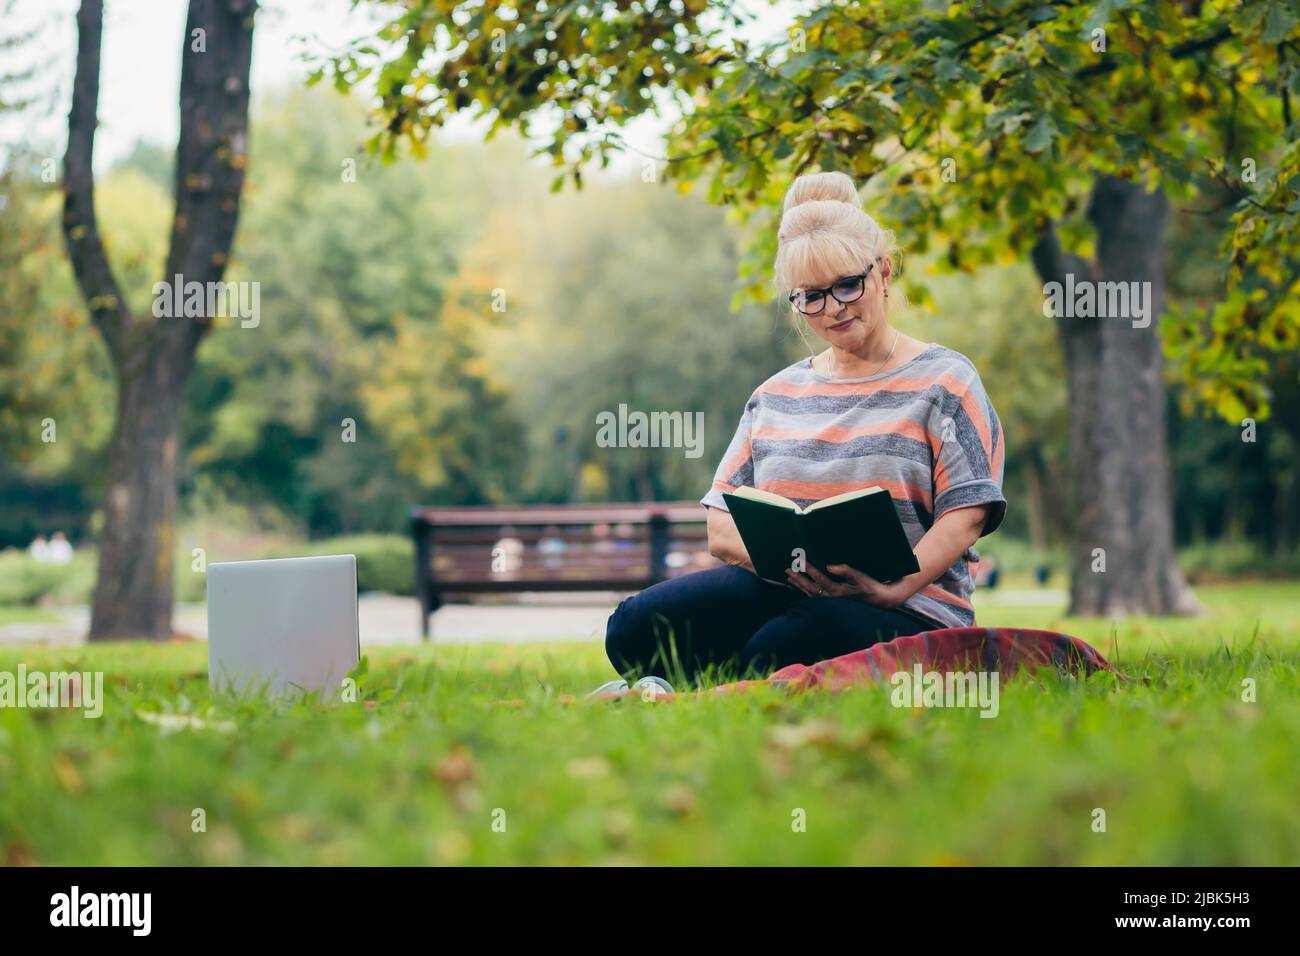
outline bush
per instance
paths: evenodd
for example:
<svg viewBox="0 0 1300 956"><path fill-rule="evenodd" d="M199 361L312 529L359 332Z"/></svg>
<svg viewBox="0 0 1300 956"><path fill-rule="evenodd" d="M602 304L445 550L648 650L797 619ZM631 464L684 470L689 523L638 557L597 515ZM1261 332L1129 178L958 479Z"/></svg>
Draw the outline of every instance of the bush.
<svg viewBox="0 0 1300 956"><path fill-rule="evenodd" d="M34 606L40 604L88 604L92 598L96 567L94 549L82 547L69 564L59 565L37 562L24 551L13 549L0 553L0 606ZM413 542L407 537L390 534L360 534L278 546L257 556L267 558L353 553L357 557L358 591L376 591L408 596L413 594ZM1193 584L1244 578L1300 578L1300 552L1275 556L1250 541L1204 543L1179 550L1178 563ZM1027 577L1040 562L1047 561L1057 582L1068 580L1068 557L1059 551L1039 552L1021 540L993 536L976 544L980 554L995 556L1004 574ZM193 573L189 551L177 554L175 595L178 602L200 602L206 599L206 575Z"/></svg>
<svg viewBox="0 0 1300 956"><path fill-rule="evenodd" d="M1246 540L1233 541L1210 541L1178 549L1177 556L1178 565L1192 584L1199 584L1248 579L1294 579L1300 577L1300 551L1283 554L1272 553L1258 543ZM1063 548L1053 548L1046 552L1035 550L1029 543L1019 539L996 534L978 541L976 548L982 557L994 556L1005 575L1030 576L1039 563L1046 563L1052 570L1053 582L1060 586L1068 586L1070 567L1069 553Z"/></svg>
<svg viewBox="0 0 1300 956"><path fill-rule="evenodd" d="M276 549L262 557L285 557L354 553L357 560L357 583L359 591L377 591L409 596L414 594L414 554L412 540L399 535L385 534L366 534L323 539L304 543L291 549Z"/></svg>
<svg viewBox="0 0 1300 956"><path fill-rule="evenodd" d="M1182 549L1178 553L1179 566L1192 583L1204 583L1229 579L1258 578L1292 579L1300 577L1300 551L1284 554L1273 554L1253 541L1231 541L1206 542Z"/></svg>
<svg viewBox="0 0 1300 956"><path fill-rule="evenodd" d="M88 603L93 592L95 569L95 554L85 548L75 554L72 561L62 565L36 561L24 551L12 549L0 554L0 605L21 606L32 606L43 603Z"/></svg>
<svg viewBox="0 0 1300 956"><path fill-rule="evenodd" d="M177 555L174 579L175 583L174 598L177 603L196 603L206 601L207 578L205 573L197 573L192 568L192 556L188 553Z"/></svg>
<svg viewBox="0 0 1300 956"><path fill-rule="evenodd" d="M1044 551L1035 548L1026 540L1003 534L999 531L990 536L979 539L974 546L981 558L994 557L1003 575L1032 576L1039 566L1046 563L1059 583L1063 574L1068 577L1069 567L1069 556L1064 548L1052 548Z"/></svg>
<svg viewBox="0 0 1300 956"><path fill-rule="evenodd" d="M34 606L40 604L89 604L92 598L96 571L96 554L92 548L82 548L66 566L37 562L24 551L13 549L0 553L0 606ZM279 546L258 556L268 558L352 553L357 557L358 591L377 591L409 596L413 594L413 545L410 539L398 535L362 534ZM185 551L177 554L175 572L175 600L182 603L201 602L206 599L206 575L191 571L192 555Z"/></svg>

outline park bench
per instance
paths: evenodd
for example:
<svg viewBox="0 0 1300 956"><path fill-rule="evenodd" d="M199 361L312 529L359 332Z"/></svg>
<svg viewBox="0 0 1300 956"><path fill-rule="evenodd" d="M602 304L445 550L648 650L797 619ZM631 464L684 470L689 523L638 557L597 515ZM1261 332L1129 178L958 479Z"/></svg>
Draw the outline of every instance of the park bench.
<svg viewBox="0 0 1300 956"><path fill-rule="evenodd" d="M429 637L429 617L450 595L577 591L635 591L668 578L719 563L707 553L706 511L697 501L657 503L488 507L417 507L410 512L416 564L415 589L420 603L422 635Z"/></svg>

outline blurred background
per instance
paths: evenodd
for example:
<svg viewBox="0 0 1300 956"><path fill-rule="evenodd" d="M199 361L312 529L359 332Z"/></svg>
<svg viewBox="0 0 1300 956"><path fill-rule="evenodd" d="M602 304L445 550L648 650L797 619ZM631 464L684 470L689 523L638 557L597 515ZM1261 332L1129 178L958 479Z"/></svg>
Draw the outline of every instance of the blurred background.
<svg viewBox="0 0 1300 956"><path fill-rule="evenodd" d="M424 160L384 164L362 156L369 109L364 93L302 84L310 68L289 56L290 38L306 35L319 51L366 25L348 3L265 5L255 50L248 181L226 280L260 282L262 334L221 331L203 342L183 395L175 541L177 601L201 602L205 580L190 567L195 547L213 560L348 551L358 554L361 590L411 594L410 506L694 500L702 496L753 387L807 351L781 305L737 298L742 251L767 224L743 223L696 191L643 181L635 162L597 172L579 190L552 190L553 172L513 130L490 139L453 127L429 144ZM74 3L10 5L5 18L6 94L0 203L0 626L15 636L81 628L92 591L116 392L113 369L74 279L60 231L61 186L42 177L44 160L62 155L75 50ZM980 550L996 559L1001 588L1067 588L1070 513L1063 494L1067 464L1066 377L1056 330L1042 314L1042 284L1028 262L926 276L932 300L901 319L904 332L958 349L978 366L1007 435L1005 524ZM1294 353L1270 359L1271 423L1248 443L1170 375L1165 394L1179 564L1192 582L1300 575L1300 394ZM144 54L158 42L173 50L184 21L182 4L109 4L96 167L100 228L131 309L145 314L165 255L174 171L176 62L160 68ZM606 449L592 441L597 413L620 405L703 411L705 451L695 460L674 449ZM1202 302L1220 282L1219 239L1203 215L1178 212L1171 218L1168 293L1172 305ZM339 177L339 158L355 155L364 190ZM500 286L509 290L509 309L497 315L479 306ZM935 253L906 257L907 273L927 273ZM45 418L59 422L58 442L34 441ZM356 448L337 440L344 418L356 420ZM755 25L759 31L783 22L780 4Z"/></svg>

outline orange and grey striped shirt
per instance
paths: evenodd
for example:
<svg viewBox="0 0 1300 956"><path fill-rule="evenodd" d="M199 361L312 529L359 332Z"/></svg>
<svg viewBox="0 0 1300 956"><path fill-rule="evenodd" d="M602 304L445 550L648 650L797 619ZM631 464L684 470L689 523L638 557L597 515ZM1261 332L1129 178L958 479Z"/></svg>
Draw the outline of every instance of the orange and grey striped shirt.
<svg viewBox="0 0 1300 956"><path fill-rule="evenodd" d="M1001 523L1007 505L1002 491L1004 445L999 421L972 362L957 351L932 344L914 359L890 371L862 378L831 379L815 371L807 357L776 374L754 391L702 505L728 510L721 493L747 485L788 497L801 506L844 492L875 485L888 489L913 548L942 513L971 505L992 505L982 534L989 534ZM902 608L945 628L974 624L972 571L979 554L969 548L949 569L907 601Z"/></svg>

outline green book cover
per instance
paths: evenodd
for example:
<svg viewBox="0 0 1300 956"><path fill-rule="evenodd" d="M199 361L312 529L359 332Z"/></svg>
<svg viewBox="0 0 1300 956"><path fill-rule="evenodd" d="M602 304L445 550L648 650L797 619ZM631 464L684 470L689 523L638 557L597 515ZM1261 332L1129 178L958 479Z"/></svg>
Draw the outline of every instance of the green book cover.
<svg viewBox="0 0 1300 956"><path fill-rule="evenodd" d="M821 500L802 509L785 497L745 486L723 495L758 575L766 580L787 585L786 570L793 565L796 549L802 549L807 563L824 571L829 564L845 564L886 583L920 570L888 491L875 486Z"/></svg>

